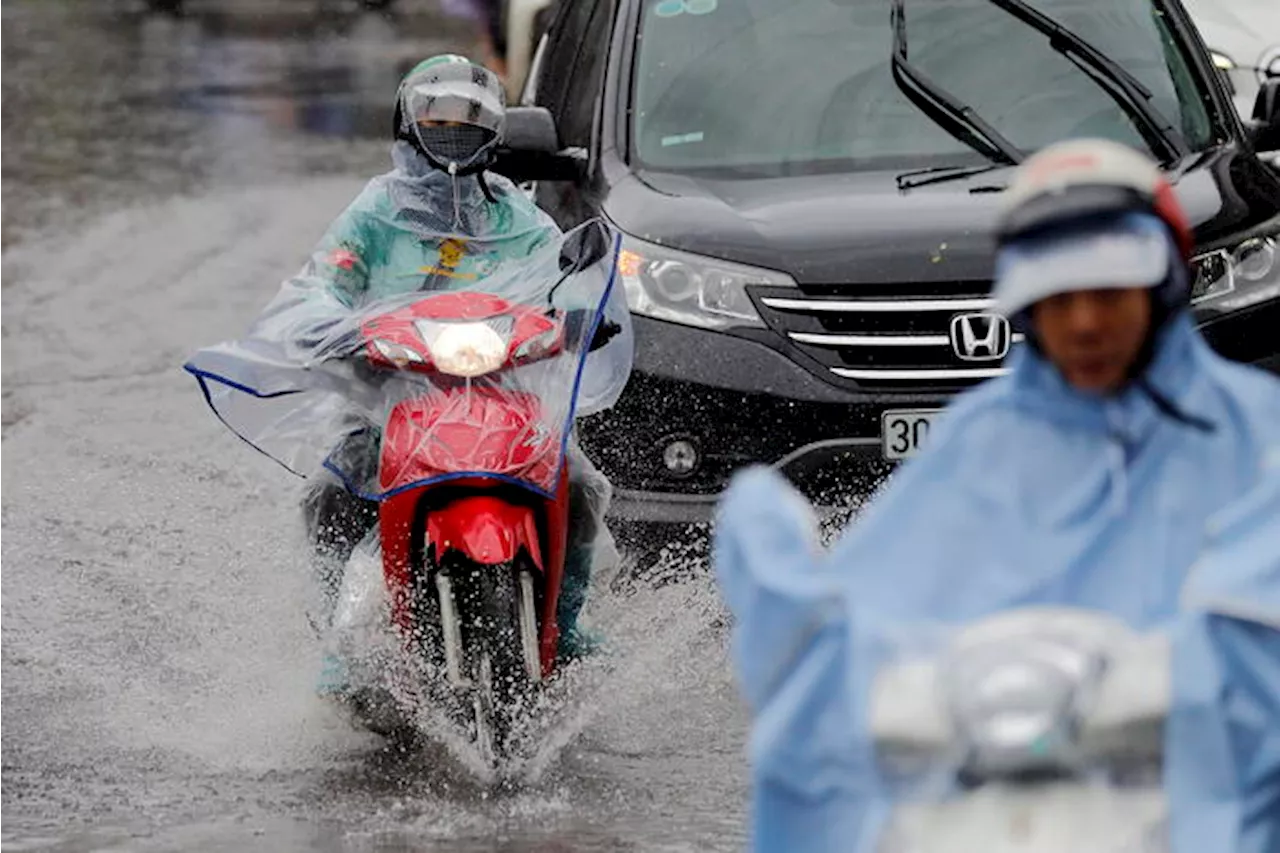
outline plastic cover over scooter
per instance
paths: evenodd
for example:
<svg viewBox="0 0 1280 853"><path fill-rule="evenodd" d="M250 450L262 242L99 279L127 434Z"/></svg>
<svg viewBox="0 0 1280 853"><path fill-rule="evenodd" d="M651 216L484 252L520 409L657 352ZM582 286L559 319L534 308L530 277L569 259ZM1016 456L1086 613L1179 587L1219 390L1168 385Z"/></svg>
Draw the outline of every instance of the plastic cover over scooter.
<svg viewBox="0 0 1280 853"><path fill-rule="evenodd" d="M887 773L871 731L872 684L882 670L938 645L951 632L1011 608L1051 604L1104 612L1140 634L1161 633L1170 641L1170 706L1163 744L1163 784L1168 800L1170 849L1176 853L1264 853L1280 846L1280 582L1280 399L1274 380L1214 356L1183 317L1173 321L1148 378L1184 408L1213 422L1212 432L1194 433L1161 415L1139 388L1104 402L1072 393L1053 369L1029 350L1015 355L1012 373L961 398L943 415L921 457L909 461L830 552L821 548L809 508L778 474L764 469L740 474L724 498L716 532L715 571L734 619L733 657L743 692L755 715L750 745L754 789L753 838L758 851L876 851L902 792Z"/></svg>
<svg viewBox="0 0 1280 853"><path fill-rule="evenodd" d="M373 500L435 480L479 474L507 479L546 495L554 494L576 415L609 407L629 378L633 341L622 287L614 286L618 237L596 221L560 237L542 240L529 254L504 261L477 280L450 280L448 289L413 290L360 302L334 286L324 244L301 274L288 281L243 339L203 349L187 364L217 416L241 438L297 475L309 476L326 467L354 493ZM383 430L382 442L396 442L399 467L382 469L367 453L344 453L347 437L365 430ZM421 240L464 241L478 252L476 235L432 232L423 221L415 221L412 230ZM602 329L615 331L611 339L591 351Z"/></svg>

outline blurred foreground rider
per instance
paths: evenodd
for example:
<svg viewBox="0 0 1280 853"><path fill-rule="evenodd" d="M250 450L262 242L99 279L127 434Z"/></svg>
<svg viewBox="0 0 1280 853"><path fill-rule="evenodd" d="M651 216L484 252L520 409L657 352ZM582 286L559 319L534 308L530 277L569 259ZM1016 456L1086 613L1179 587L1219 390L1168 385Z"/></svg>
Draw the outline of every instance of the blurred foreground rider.
<svg viewBox="0 0 1280 853"><path fill-rule="evenodd" d="M960 626L1009 608L1042 603L1108 612L1138 630L1165 632L1172 642L1172 708L1165 734L1164 786L1169 799L1171 848L1178 853L1280 850L1280 496L1280 380L1215 355L1194 327L1189 311L1191 233L1184 214L1159 169L1145 157L1116 143L1083 139L1051 146L1022 163L1004 197L994 294L998 307L1026 337L1006 374L958 397L939 423L927 449L895 475L884 493L827 554L817 546L808 506L774 473L760 469L738 476L722 504L715 549L717 576L734 615L734 656L742 687L753 709L754 843L759 851L874 851L893 796L868 732L868 693L892 638L911 634L911 625Z"/></svg>

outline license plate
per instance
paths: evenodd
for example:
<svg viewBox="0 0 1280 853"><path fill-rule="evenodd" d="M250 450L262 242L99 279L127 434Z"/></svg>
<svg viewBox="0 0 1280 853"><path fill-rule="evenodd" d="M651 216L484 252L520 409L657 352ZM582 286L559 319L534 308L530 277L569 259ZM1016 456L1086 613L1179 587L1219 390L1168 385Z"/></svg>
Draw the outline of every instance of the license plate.
<svg viewBox="0 0 1280 853"><path fill-rule="evenodd" d="M917 454L924 446L933 422L941 413L941 409L921 409L919 410L887 410L882 413L882 455L887 460L901 460Z"/></svg>

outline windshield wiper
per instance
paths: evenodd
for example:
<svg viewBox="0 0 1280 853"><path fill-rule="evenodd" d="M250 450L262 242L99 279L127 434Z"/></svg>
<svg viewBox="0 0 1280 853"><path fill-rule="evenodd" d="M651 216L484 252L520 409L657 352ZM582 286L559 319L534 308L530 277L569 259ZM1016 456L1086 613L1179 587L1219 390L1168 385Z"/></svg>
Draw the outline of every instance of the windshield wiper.
<svg viewBox="0 0 1280 853"><path fill-rule="evenodd" d="M927 185L965 178L1003 168L1007 164L987 164L974 166L954 166L946 165L929 167L905 172L896 176L897 188L901 191Z"/></svg>
<svg viewBox="0 0 1280 853"><path fill-rule="evenodd" d="M894 42L891 67L894 81L901 91L932 120L957 139L994 162L1004 165L1018 164L1023 158L1022 152L988 123L972 108L957 99L911 64L908 59L904 0L892 0L892 19Z"/></svg>
<svg viewBox="0 0 1280 853"><path fill-rule="evenodd" d="M1151 105L1152 92L1125 69L1078 35L1027 4L1024 0L988 0L994 5L1048 37L1050 47L1073 63L1111 96L1137 126L1145 141L1163 162L1168 163L1189 153L1187 146L1173 125Z"/></svg>

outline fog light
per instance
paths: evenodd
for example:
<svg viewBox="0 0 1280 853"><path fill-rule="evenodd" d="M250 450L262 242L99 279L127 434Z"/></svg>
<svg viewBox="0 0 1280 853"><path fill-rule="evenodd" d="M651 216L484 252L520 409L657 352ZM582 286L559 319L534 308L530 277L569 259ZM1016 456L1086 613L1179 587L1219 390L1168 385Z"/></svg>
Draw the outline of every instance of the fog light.
<svg viewBox="0 0 1280 853"><path fill-rule="evenodd" d="M699 461L699 455L697 450L691 442L682 439L669 442L663 452L664 465L671 474L678 476L686 476L690 474L697 468Z"/></svg>

